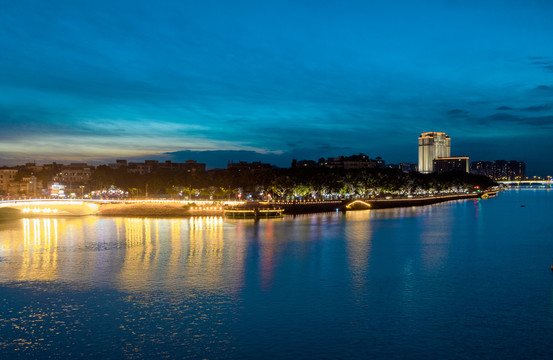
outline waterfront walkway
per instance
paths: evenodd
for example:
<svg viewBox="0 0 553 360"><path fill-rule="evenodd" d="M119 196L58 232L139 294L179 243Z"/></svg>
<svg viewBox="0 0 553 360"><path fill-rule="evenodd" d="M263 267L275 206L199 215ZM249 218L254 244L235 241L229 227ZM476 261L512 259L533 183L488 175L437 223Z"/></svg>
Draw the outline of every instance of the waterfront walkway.
<svg viewBox="0 0 553 360"><path fill-rule="evenodd" d="M0 201L0 215L29 216L92 215L123 216L171 216L222 215L225 208L245 205L252 206L265 206L269 205L283 209L285 214L293 214L370 209L379 209L401 207L429 205L446 201L478 198L483 194L454 194L450 195L423 197L380 199L354 199L305 201L307 200L258 202L200 200L202 201L178 200L110 200L88 199L44 199L12 200ZM494 196L495 192L484 194Z"/></svg>

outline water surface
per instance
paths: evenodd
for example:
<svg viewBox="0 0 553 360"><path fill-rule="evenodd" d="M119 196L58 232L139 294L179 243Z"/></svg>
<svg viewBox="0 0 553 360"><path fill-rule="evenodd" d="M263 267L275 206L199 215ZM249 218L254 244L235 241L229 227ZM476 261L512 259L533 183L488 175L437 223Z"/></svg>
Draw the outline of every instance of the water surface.
<svg viewBox="0 0 553 360"><path fill-rule="evenodd" d="M553 254L553 192L543 189L507 191L492 199L449 202L431 206L359 212L317 214L259 221L226 219L219 217L180 219L80 217L0 220L0 358L90 357L95 358L329 358L438 359L449 358L551 358L553 339L553 275L550 268Z"/></svg>

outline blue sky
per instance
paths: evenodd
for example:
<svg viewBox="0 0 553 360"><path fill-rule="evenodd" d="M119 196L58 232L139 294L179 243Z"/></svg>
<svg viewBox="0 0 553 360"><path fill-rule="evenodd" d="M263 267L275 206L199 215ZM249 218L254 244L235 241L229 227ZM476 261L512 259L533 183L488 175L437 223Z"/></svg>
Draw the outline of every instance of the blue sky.
<svg viewBox="0 0 553 360"><path fill-rule="evenodd" d="M31 161L68 161L108 162L118 158L141 159L196 159L214 166L224 166L228 160L263 160L287 167L293 158L303 159L364 153L372 157L381 156L389 163L417 162L417 137L423 131L446 131L452 138L452 155L468 155L473 160L513 159L527 161L528 173L553 174L553 53L553 2L549 1L267 1L17 1L3 1L0 17L0 164L13 164Z"/></svg>

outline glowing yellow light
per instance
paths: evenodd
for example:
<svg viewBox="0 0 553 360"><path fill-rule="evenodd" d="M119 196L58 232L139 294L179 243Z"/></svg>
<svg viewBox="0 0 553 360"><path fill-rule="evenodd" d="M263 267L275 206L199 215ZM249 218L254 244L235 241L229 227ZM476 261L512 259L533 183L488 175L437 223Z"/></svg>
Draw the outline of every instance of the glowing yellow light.
<svg viewBox="0 0 553 360"><path fill-rule="evenodd" d="M356 200L346 206L348 208L349 208L353 205L357 203L360 203L370 208L371 206L371 204L366 202L362 200Z"/></svg>

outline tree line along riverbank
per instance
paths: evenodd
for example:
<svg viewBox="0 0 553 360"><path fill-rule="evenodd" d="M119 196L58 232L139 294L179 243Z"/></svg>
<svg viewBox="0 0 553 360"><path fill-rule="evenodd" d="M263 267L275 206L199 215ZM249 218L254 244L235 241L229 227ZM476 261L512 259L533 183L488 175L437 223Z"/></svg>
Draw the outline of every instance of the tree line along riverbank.
<svg viewBox="0 0 553 360"><path fill-rule="evenodd" d="M406 173L393 169L350 169L306 168L275 169L271 168L253 169L216 169L201 173L175 172L166 172L160 171L149 174L129 174L123 169L112 169L106 166L99 166L91 176L88 186L93 189L107 189L114 186L124 190L132 197L158 197L193 200L221 200L225 199L280 200L290 201L299 200L336 200L358 198L414 197L445 195L451 193L467 193L490 188L497 184L487 177L460 172L453 172L441 174L421 174L417 172Z"/></svg>

